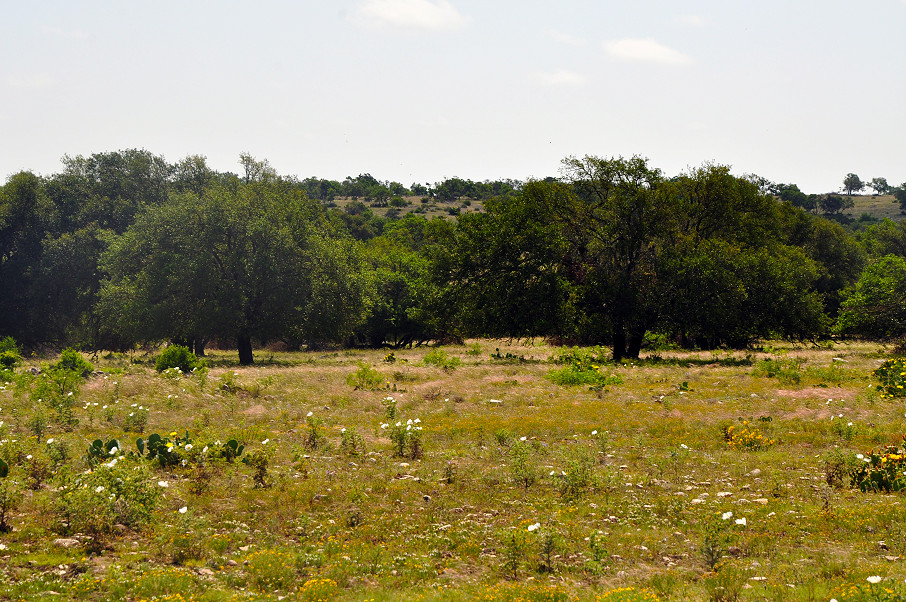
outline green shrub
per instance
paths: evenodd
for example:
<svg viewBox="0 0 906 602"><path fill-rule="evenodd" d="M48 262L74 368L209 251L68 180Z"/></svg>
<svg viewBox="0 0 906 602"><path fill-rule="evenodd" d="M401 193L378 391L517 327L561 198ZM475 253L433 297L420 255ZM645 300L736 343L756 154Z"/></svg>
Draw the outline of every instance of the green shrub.
<svg viewBox="0 0 906 602"><path fill-rule="evenodd" d="M879 491L888 492L906 490L906 448L902 445L891 445L869 452L867 456L859 454L855 457L861 462L852 474L852 485L863 491Z"/></svg>
<svg viewBox="0 0 906 602"><path fill-rule="evenodd" d="M359 368L355 372L348 375L346 379L347 385L359 390L379 390L383 388L385 384L385 379L378 371L370 366L370 364L363 362L359 362Z"/></svg>
<svg viewBox="0 0 906 602"><path fill-rule="evenodd" d="M69 478L57 491L58 496L56 505L59 516L68 533L83 533L92 537L96 545L117 533L117 525L122 525L136 530L148 525L161 496L160 490L149 467L138 458L126 456L119 450L110 456L110 460L86 472Z"/></svg>
<svg viewBox="0 0 906 602"><path fill-rule="evenodd" d="M885 361L881 366L874 371L874 375L878 378L881 383L879 389L881 392L881 396L890 398L906 396L906 358L898 358Z"/></svg>
<svg viewBox="0 0 906 602"><path fill-rule="evenodd" d="M0 341L0 370L11 370L21 363L21 354L13 338L8 336L1 340Z"/></svg>
<svg viewBox="0 0 906 602"><path fill-rule="evenodd" d="M10 351L16 354L16 355L20 355L20 351L13 337L8 336L0 340L0 352Z"/></svg>
<svg viewBox="0 0 906 602"><path fill-rule="evenodd" d="M94 370L93 365L84 359L82 355L77 351L71 348L66 348L61 354L60 360L51 366L51 370L74 373L83 378L87 378Z"/></svg>
<svg viewBox="0 0 906 602"><path fill-rule="evenodd" d="M461 360L457 357L449 357L446 352L439 348L435 348L425 355L423 362L427 365L433 365L441 368L446 371L451 370L461 365Z"/></svg>
<svg viewBox="0 0 906 602"><path fill-rule="evenodd" d="M188 373L203 364L191 350L184 346L178 345L171 345L164 349L157 358L155 364L155 369L159 373L169 369L178 368L184 373Z"/></svg>

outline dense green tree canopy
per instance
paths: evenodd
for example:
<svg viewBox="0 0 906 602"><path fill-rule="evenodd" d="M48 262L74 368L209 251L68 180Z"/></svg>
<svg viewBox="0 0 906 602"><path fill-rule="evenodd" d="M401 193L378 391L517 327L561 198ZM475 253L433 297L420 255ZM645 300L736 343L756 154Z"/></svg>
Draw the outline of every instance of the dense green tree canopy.
<svg viewBox="0 0 906 602"><path fill-rule="evenodd" d="M235 187L219 186L207 191L203 199L192 193L174 195L166 202L146 210L126 232L114 242L101 263L110 276L103 290L102 306L114 328L139 340L175 338L216 337L237 341L241 363L252 363L252 339L265 341L290 334L310 342L342 340L362 318L365 307L364 284L358 259L348 243L333 238L319 206L290 184L253 169L248 182Z"/></svg>
<svg viewBox="0 0 906 602"><path fill-rule="evenodd" d="M405 186L364 173L342 181L283 178L266 162L243 153L237 174L212 171L203 156L191 155L172 164L142 149L64 158L62 172L43 177L27 172L12 175L0 190L0 336L12 335L31 348L41 345L124 348L145 341L175 340L202 352L207 339L238 345L242 362L252 361L252 345L279 339L291 345L358 344L399 346L479 335L507 337L551 336L578 342L608 343L617 358L638 356L647 333L655 332L689 346L745 345L762 336L820 337L839 315L847 333L874 336L889 331L852 319L858 299L872 299L868 284L854 286L868 257L906 256L904 224L886 220L870 226L856 239L852 232L872 220L853 221L842 212L853 200L837 195L804 195L795 184L774 184L758 176L735 177L726 166L707 164L669 178L642 158L567 158L560 177L533 181L448 179L432 184ZM412 193L425 197L417 205L461 202L469 211L448 204L445 219L427 220L408 212ZM383 216L372 208L390 205Z"/></svg>
<svg viewBox="0 0 906 602"><path fill-rule="evenodd" d="M900 256L888 255L866 266L851 295L843 304L838 324L840 332L882 338L906 338L906 259Z"/></svg>

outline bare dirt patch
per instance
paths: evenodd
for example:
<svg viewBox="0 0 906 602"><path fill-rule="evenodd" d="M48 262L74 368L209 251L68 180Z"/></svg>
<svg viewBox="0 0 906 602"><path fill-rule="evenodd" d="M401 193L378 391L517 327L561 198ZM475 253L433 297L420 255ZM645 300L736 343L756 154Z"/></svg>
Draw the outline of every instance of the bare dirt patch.
<svg viewBox="0 0 906 602"><path fill-rule="evenodd" d="M851 400L855 395L854 391L836 387L807 387L805 388L796 390L778 389L775 393L779 396L798 399L840 399Z"/></svg>

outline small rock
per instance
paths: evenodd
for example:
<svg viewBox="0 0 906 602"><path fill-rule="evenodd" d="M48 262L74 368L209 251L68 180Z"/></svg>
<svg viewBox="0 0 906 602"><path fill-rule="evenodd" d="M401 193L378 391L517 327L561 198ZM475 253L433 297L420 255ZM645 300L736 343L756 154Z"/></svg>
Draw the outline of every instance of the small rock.
<svg viewBox="0 0 906 602"><path fill-rule="evenodd" d="M238 549L243 552L247 552L250 548L249 544L245 546L242 546Z"/></svg>
<svg viewBox="0 0 906 602"><path fill-rule="evenodd" d="M729 497L733 495L732 492L718 492L716 495L721 498Z"/></svg>
<svg viewBox="0 0 906 602"><path fill-rule="evenodd" d="M754 477L758 477L762 474L762 470L757 468L755 469L754 469L748 473L748 476Z"/></svg>
<svg viewBox="0 0 906 602"><path fill-rule="evenodd" d="M226 564L233 567L238 566L238 562L232 559L228 559L230 560L227 560Z"/></svg>
<svg viewBox="0 0 906 602"><path fill-rule="evenodd" d="M211 576L215 575L214 571L210 569L205 567L206 568L202 568L198 569L198 573L201 575L207 576Z"/></svg>
<svg viewBox="0 0 906 602"><path fill-rule="evenodd" d="M893 562L899 559L901 557L897 556L892 556L888 555L884 557L886 561Z"/></svg>
<svg viewBox="0 0 906 602"><path fill-rule="evenodd" d="M883 550L889 550L889 547L884 540L878 542L879 548Z"/></svg>
<svg viewBox="0 0 906 602"><path fill-rule="evenodd" d="M72 538L58 538L53 541L53 544L65 548L71 548L79 546L80 542L76 539Z"/></svg>
<svg viewBox="0 0 906 602"><path fill-rule="evenodd" d="M428 495L424 495L423 497L424 501L429 502L431 501L431 497Z"/></svg>

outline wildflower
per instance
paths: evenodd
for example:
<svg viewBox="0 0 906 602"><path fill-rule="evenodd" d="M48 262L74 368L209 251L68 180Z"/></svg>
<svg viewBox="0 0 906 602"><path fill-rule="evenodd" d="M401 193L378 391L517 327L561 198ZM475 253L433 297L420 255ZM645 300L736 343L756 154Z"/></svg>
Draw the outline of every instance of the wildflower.
<svg viewBox="0 0 906 602"><path fill-rule="evenodd" d="M344 426L341 430L341 433L345 433L346 432L346 428Z"/></svg>
<svg viewBox="0 0 906 602"><path fill-rule="evenodd" d="M207 453L209 449L208 446L205 446L202 451L203 454L205 454Z"/></svg>
<svg viewBox="0 0 906 602"><path fill-rule="evenodd" d="M522 436L520 439L520 441L526 441L526 436Z"/></svg>
<svg viewBox="0 0 906 602"><path fill-rule="evenodd" d="M416 418L414 421L415 424L421 423L421 422L420 418Z"/></svg>
<svg viewBox="0 0 906 602"><path fill-rule="evenodd" d="M192 449L193 447L193 445L191 444L186 444L185 448L187 451Z"/></svg>
<svg viewBox="0 0 906 602"><path fill-rule="evenodd" d="M540 523L536 522L537 523L528 526L527 529L530 532L534 531L540 528Z"/></svg>
<svg viewBox="0 0 906 602"><path fill-rule="evenodd" d="M187 506L183 506L177 511L181 514L185 514L187 511L188 510Z"/></svg>
<svg viewBox="0 0 906 602"><path fill-rule="evenodd" d="M26 459L31 460L33 456L30 454L26 456Z"/></svg>
<svg viewBox="0 0 906 602"><path fill-rule="evenodd" d="M883 579L879 576L875 575L876 576L870 576L866 578L867 581L872 584L877 584Z"/></svg>
<svg viewBox="0 0 906 602"><path fill-rule="evenodd" d="M736 525L747 526L747 521L745 517L734 520Z"/></svg>
<svg viewBox="0 0 906 602"><path fill-rule="evenodd" d="M729 511L722 514L722 520L726 520L730 519L733 515L734 514L730 511Z"/></svg>
<svg viewBox="0 0 906 602"><path fill-rule="evenodd" d="M593 430L591 433L592 437L593 436L597 435L598 431L597 430Z"/></svg>
<svg viewBox="0 0 906 602"><path fill-rule="evenodd" d="M173 451L173 446L171 446L173 445L169 446L167 450L168 452L169 453Z"/></svg>
<svg viewBox="0 0 906 602"><path fill-rule="evenodd" d="M860 460L864 459L864 455L860 453L856 455L856 458Z"/></svg>
<svg viewBox="0 0 906 602"><path fill-rule="evenodd" d="M269 443L269 438L266 439L262 441L262 445L265 445Z"/></svg>
<svg viewBox="0 0 906 602"><path fill-rule="evenodd" d="M380 426L381 429L385 429L388 428L389 424L385 423L382 423Z"/></svg>
<svg viewBox="0 0 906 602"><path fill-rule="evenodd" d="M162 480L157 482L158 486L162 488L167 488L170 486L169 485L168 481Z"/></svg>
<svg viewBox="0 0 906 602"><path fill-rule="evenodd" d="M311 417L313 416L313 412L311 411L310 410L307 414L307 417Z"/></svg>
<svg viewBox="0 0 906 602"><path fill-rule="evenodd" d="M96 493L100 493L104 491L105 487L100 485L96 487L95 490Z"/></svg>
<svg viewBox="0 0 906 602"><path fill-rule="evenodd" d="M53 440L55 439L51 438L47 440L47 444L51 444L55 441Z"/></svg>
<svg viewBox="0 0 906 602"><path fill-rule="evenodd" d="M684 449L689 449L689 447L685 444L680 444L680 447Z"/></svg>
<svg viewBox="0 0 906 602"><path fill-rule="evenodd" d="M114 455L119 451L117 447L116 446L112 447L108 454L112 456Z"/></svg>

